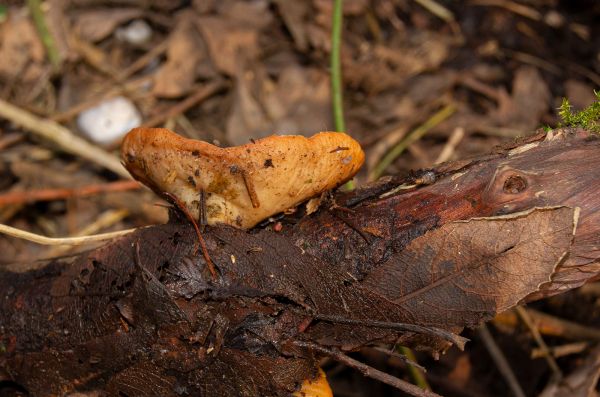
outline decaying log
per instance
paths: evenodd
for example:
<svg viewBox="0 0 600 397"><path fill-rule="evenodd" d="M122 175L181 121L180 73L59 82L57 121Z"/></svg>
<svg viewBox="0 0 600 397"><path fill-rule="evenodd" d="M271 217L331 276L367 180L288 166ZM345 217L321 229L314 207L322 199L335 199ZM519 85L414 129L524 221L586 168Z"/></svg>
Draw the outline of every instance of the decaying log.
<svg viewBox="0 0 600 397"><path fill-rule="evenodd" d="M130 396L139 395L265 396L290 394L305 379L315 375L317 352L305 348L312 344L342 352L375 343L395 342L439 348L462 341L445 332L474 326L515 305L575 288L600 275L600 138L582 130L559 130L541 133L478 158L445 164L406 178L391 177L349 193L339 193L322 203L318 212L305 217L298 214L281 218L282 230L271 223L246 232L226 226L208 227L203 233L219 277L213 280L201 254L195 254L195 235L189 223L175 219L168 224L146 228L73 260L54 260L42 269L23 273L0 271L0 380L4 386L42 396L84 391Z"/></svg>

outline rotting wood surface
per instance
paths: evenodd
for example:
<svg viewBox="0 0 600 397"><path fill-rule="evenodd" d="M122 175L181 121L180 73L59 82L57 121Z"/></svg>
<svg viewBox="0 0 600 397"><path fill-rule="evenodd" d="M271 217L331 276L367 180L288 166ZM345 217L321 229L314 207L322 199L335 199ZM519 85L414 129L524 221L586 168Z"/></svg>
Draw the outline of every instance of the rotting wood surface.
<svg viewBox="0 0 600 397"><path fill-rule="evenodd" d="M293 342L309 342L330 348L349 350L377 342L399 342L424 347L448 347L440 332L418 334L398 330L392 323L406 323L457 332L464 326L474 326L519 303L570 290L600 274L600 139L582 130L555 131L528 138L483 157L446 164L408 179L388 178L350 193L338 194L311 216L284 219L282 232L260 227L248 232L224 226L208 227L203 235L220 277L213 281L201 255L194 255L195 235L190 224L178 221L141 230L71 261L55 260L43 269L22 273L0 271L0 379L15 389L21 388L36 396L59 395L76 391L99 391L114 395L149 395L258 396L287 395L316 372L316 356ZM420 179L428 183L399 190Z"/></svg>

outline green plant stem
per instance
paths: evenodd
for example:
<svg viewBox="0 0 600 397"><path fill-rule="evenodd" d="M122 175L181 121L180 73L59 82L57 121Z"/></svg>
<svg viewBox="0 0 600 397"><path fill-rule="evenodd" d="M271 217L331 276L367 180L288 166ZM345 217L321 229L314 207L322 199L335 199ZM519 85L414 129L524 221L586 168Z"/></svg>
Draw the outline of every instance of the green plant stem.
<svg viewBox="0 0 600 397"><path fill-rule="evenodd" d="M341 48L341 37L343 17L343 0L335 0L332 19L332 32L331 41L332 45L330 62L332 106L334 122L334 127L335 131L344 132L346 131L344 118L343 103L342 80L341 62L340 58ZM344 189L351 192L355 187L354 181L350 180L343 185Z"/></svg>
<svg viewBox="0 0 600 397"><path fill-rule="evenodd" d="M331 52L330 65L333 113L335 130L345 132L345 127L343 107L342 80L341 63L340 59L341 41L341 36L343 16L342 10L343 0L335 0L334 4L332 22L332 36L331 41L332 45Z"/></svg>
<svg viewBox="0 0 600 397"><path fill-rule="evenodd" d="M452 115L456 111L456 107L452 104L447 105L432 116L421 125L409 133L404 139L399 142L384 156L374 168L370 179L375 180L379 178L384 173L388 166L392 164L403 152L409 145L417 141L431 129Z"/></svg>
<svg viewBox="0 0 600 397"><path fill-rule="evenodd" d="M53 38L47 26L44 14L41 8L41 0L27 0L27 4L40 38L47 51L48 57L55 71L59 69L62 61L60 54L56 46Z"/></svg>
<svg viewBox="0 0 600 397"><path fill-rule="evenodd" d="M412 365L408 364L407 363L409 372L414 383L416 385L425 390L432 390L428 383L423 372L418 368ZM397 349L399 353L400 353L407 357L411 361L416 362L416 357L411 349L400 345Z"/></svg>

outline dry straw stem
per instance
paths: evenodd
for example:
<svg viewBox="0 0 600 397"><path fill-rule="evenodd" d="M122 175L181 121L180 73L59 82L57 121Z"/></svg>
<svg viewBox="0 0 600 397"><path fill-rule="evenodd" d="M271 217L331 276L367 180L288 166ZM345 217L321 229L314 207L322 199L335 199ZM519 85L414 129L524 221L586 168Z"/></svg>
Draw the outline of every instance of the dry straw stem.
<svg viewBox="0 0 600 397"><path fill-rule="evenodd" d="M20 126L34 134L51 141L60 147L64 151L86 159L109 170L122 177L130 179L131 177L121 164L117 157L75 135L69 130L63 126L55 122L40 118L24 110L5 101L0 100L0 117L4 118Z"/></svg>
<svg viewBox="0 0 600 397"><path fill-rule="evenodd" d="M96 242L110 240L130 233L138 229L129 229L113 232L87 236L59 238L52 238L21 230L4 224L0 224L0 233L10 236L22 239L43 245L81 245Z"/></svg>
<svg viewBox="0 0 600 397"><path fill-rule="evenodd" d="M73 237L80 237L93 235L103 229L110 227L116 223L119 222L129 215L129 211L124 209L118 210L108 210L97 217L94 222L86 226L82 229L75 233ZM66 246L56 246L49 248L45 255L47 257L54 257L63 254L71 249L70 247L65 245Z"/></svg>

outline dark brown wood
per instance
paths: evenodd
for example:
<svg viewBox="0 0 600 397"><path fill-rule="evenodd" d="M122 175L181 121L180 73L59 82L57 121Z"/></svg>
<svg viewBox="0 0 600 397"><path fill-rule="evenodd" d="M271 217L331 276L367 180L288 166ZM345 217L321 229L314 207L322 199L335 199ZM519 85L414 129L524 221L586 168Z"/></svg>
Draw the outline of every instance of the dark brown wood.
<svg viewBox="0 0 600 397"><path fill-rule="evenodd" d="M446 164L408 178L389 178L347 194L338 194L311 216L283 217L281 232L267 224L247 232L223 226L204 228L205 244L219 276L213 280L202 255L193 253L197 235L188 223L179 221L140 230L106 246L69 261L56 259L42 269L23 273L0 271L0 380L37 396L56 395L74 391L104 391L112 395L229 395L252 396L287 395L316 372L316 356L325 351L346 351L384 341L440 348L448 347L448 341L428 334L418 334L380 325L401 323L455 332L466 326L474 326L515 305L575 288L600 275L600 138L582 130L543 132L479 158Z"/></svg>

